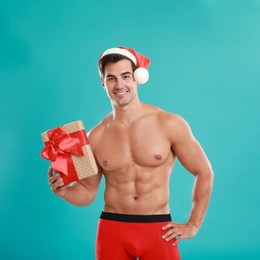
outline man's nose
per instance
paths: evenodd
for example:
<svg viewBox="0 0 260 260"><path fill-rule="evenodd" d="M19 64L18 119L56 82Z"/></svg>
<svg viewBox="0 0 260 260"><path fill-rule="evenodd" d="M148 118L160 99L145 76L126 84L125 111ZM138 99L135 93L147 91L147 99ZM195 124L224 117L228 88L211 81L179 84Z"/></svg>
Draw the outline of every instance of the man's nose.
<svg viewBox="0 0 260 260"><path fill-rule="evenodd" d="M118 88L123 87L124 86L124 82L123 79L119 78L118 78L116 83L118 84L116 84Z"/></svg>

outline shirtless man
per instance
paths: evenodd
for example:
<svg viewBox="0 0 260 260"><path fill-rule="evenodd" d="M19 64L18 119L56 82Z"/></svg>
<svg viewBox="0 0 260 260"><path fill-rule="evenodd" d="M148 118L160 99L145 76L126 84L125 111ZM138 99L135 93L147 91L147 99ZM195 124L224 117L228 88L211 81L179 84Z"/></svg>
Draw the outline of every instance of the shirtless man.
<svg viewBox="0 0 260 260"><path fill-rule="evenodd" d="M177 244L183 239L195 237L202 223L208 206L213 184L213 172L209 161L200 145L193 135L187 122L179 116L165 111L159 108L140 102L137 91L138 85L147 80L147 76L144 72L141 76L135 73L139 67L148 67L150 62L148 58L128 48L120 47L107 50L101 57L99 61L99 70L103 87L111 101L112 111L88 134L91 147L96 159L99 171L97 175L81 180L71 185L62 186L62 180L59 173L52 175L49 169L49 180L51 188L54 193L73 205L86 206L93 202L97 194L102 175L104 175L106 185L104 197L105 203L98 225L96 252L96 260L132 260L138 258L142 260L176 260L180 258ZM181 163L194 177L194 186L192 194L192 207L187 222L183 224L172 222L170 214L169 199L169 180L177 157Z"/></svg>

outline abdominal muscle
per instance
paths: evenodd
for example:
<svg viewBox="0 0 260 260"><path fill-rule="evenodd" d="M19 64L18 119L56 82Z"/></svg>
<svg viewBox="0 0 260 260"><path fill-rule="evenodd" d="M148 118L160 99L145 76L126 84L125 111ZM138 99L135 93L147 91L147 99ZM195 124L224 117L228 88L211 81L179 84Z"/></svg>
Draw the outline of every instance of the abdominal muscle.
<svg viewBox="0 0 260 260"><path fill-rule="evenodd" d="M138 167L124 167L124 169L117 170L116 172L105 172L104 174L106 181L106 188L104 196L105 201L104 212L110 212L124 214L153 215L154 214L166 214L170 213L168 202L169 198L169 184L170 172L168 172L162 167L156 167L155 169Z"/></svg>

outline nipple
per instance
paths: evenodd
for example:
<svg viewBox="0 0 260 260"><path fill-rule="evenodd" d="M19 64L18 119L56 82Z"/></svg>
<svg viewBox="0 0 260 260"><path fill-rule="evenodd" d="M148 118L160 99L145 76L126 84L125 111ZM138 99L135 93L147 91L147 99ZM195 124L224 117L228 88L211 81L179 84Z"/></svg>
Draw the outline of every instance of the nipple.
<svg viewBox="0 0 260 260"><path fill-rule="evenodd" d="M103 163L103 166L107 166L107 161L103 161L102 165Z"/></svg>
<svg viewBox="0 0 260 260"><path fill-rule="evenodd" d="M162 158L162 156L158 154L157 153L154 157L158 160L161 160Z"/></svg>

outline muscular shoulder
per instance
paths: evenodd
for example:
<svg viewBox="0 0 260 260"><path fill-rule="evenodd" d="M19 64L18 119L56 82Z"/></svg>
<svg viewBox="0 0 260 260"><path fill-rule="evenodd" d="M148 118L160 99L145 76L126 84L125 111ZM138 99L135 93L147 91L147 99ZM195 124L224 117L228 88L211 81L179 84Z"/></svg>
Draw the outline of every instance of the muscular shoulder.
<svg viewBox="0 0 260 260"><path fill-rule="evenodd" d="M180 116L176 114L168 112L162 110L158 112L158 120L163 124L165 124L171 126L180 127L188 124L187 123L181 116Z"/></svg>
<svg viewBox="0 0 260 260"><path fill-rule="evenodd" d="M172 143L176 143L179 139L180 140L184 138L190 138L192 135L191 129L189 125L186 120L182 117L176 114L170 113L165 111L161 111L159 112L158 113L158 120L162 128L169 137Z"/></svg>
<svg viewBox="0 0 260 260"><path fill-rule="evenodd" d="M185 119L180 116L180 115L173 113L168 112L158 107L153 106L149 105L145 105L147 106L147 116L152 116L163 128L171 130L174 129L176 130L181 129L189 129L189 126Z"/></svg>
<svg viewBox="0 0 260 260"><path fill-rule="evenodd" d="M92 145L98 141L100 137L104 132L106 128L109 123L109 121L110 115L109 115L103 119L98 125L93 128L88 132L88 136L89 140Z"/></svg>

